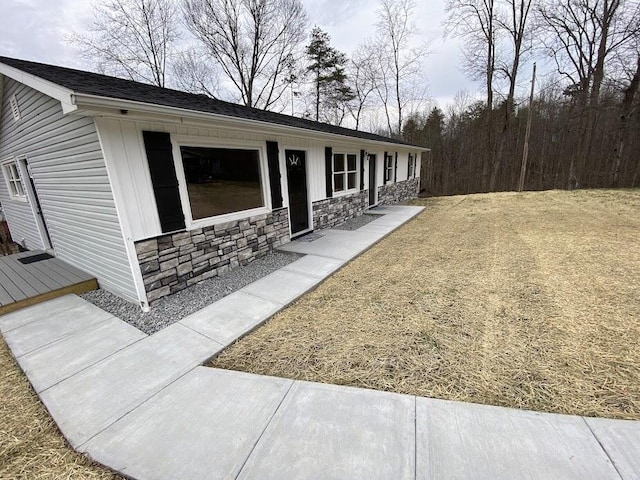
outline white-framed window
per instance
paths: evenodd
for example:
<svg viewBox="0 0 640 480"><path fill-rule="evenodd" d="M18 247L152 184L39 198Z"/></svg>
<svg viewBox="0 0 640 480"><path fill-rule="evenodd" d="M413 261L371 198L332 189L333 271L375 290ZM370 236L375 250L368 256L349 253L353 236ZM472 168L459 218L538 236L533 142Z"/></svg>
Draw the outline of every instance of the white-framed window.
<svg viewBox="0 0 640 480"><path fill-rule="evenodd" d="M26 192L22 178L19 172L18 164L16 160L2 162L2 171L7 187L11 199L25 202L27 201Z"/></svg>
<svg viewBox="0 0 640 480"><path fill-rule="evenodd" d="M394 167L394 159L393 155L389 154L385 154L384 167L384 177L385 183L388 182L393 181Z"/></svg>
<svg viewBox="0 0 640 480"><path fill-rule="evenodd" d="M417 155L417 154L408 153L408 179L414 178L416 177Z"/></svg>
<svg viewBox="0 0 640 480"><path fill-rule="evenodd" d="M347 192L357 190L357 176L358 178L357 155L354 153L333 153L333 186L334 192L339 193Z"/></svg>
<svg viewBox="0 0 640 480"><path fill-rule="evenodd" d="M268 176L266 168L266 154L261 146L250 142L221 144L205 138L172 136L174 147L174 161L178 175L180 194L188 227L202 227L268 212Z"/></svg>

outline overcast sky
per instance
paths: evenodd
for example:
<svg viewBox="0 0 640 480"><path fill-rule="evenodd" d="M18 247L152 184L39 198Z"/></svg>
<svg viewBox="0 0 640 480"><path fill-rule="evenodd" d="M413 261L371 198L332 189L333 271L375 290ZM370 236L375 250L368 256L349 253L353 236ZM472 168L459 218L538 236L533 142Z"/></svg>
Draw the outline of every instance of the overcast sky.
<svg viewBox="0 0 640 480"><path fill-rule="evenodd" d="M90 2L85 0L2 0L3 6L0 18L0 55L78 68L87 68L76 56L73 48L64 41L65 36L75 31L81 31L91 18ZM423 40L429 41L432 54L425 59L424 65L431 98L443 107L460 91L477 92L479 85L471 81L460 70L460 48L457 39L443 40L444 0L417 0L414 18ZM303 0L309 16L310 26L317 25L331 35L333 46L349 54L366 38L372 36L376 19L375 0Z"/></svg>

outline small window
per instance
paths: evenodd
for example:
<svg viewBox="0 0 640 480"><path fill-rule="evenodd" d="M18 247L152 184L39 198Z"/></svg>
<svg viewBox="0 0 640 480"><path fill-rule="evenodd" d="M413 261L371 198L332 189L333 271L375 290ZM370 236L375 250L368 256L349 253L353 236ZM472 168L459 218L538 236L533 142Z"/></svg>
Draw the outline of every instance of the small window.
<svg viewBox="0 0 640 480"><path fill-rule="evenodd" d="M11 199L17 200L26 201L26 194L23 182L19 172L17 161L11 161L3 164L2 169L3 175L5 179L9 193Z"/></svg>
<svg viewBox="0 0 640 480"><path fill-rule="evenodd" d="M393 161L394 159L392 155L387 154L385 157L385 182L387 182L392 181L393 177L394 163Z"/></svg>
<svg viewBox="0 0 640 480"><path fill-rule="evenodd" d="M417 154L413 154L409 153L408 158L408 174L407 179L415 178L416 176L417 158Z"/></svg>
<svg viewBox="0 0 640 480"><path fill-rule="evenodd" d="M264 207L265 203L260 171L260 156L258 150L180 146L180 149L193 221L225 214Z"/></svg>
<svg viewBox="0 0 640 480"><path fill-rule="evenodd" d="M333 169L334 191L338 193L357 189L357 156L354 154L334 153L333 158Z"/></svg>

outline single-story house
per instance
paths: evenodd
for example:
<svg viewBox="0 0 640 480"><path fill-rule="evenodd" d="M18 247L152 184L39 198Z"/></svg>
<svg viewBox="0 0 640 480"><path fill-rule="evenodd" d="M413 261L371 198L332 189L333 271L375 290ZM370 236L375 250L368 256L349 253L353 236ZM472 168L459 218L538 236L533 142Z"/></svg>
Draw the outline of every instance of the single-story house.
<svg viewBox="0 0 640 480"><path fill-rule="evenodd" d="M101 287L145 308L153 301L245 263L306 232L334 226L378 204L397 202L418 195L421 148L394 139L216 100L207 97L68 68L0 57L0 198L13 239L27 249L43 249L95 276Z"/></svg>

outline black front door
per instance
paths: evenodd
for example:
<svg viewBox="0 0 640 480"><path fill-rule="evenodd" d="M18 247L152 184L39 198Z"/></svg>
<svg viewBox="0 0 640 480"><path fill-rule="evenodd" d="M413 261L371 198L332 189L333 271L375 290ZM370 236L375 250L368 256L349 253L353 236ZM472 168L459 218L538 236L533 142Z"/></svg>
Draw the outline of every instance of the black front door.
<svg viewBox="0 0 640 480"><path fill-rule="evenodd" d="M306 173L306 152L298 150L286 150L285 155L288 185L289 207L289 212L292 235L309 229L309 222Z"/></svg>
<svg viewBox="0 0 640 480"><path fill-rule="evenodd" d="M369 206L375 205L376 195L376 173L375 169L376 161L376 156L370 153L368 157L369 159Z"/></svg>

